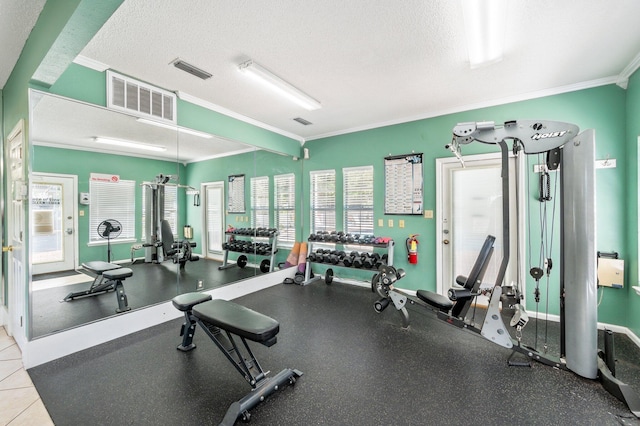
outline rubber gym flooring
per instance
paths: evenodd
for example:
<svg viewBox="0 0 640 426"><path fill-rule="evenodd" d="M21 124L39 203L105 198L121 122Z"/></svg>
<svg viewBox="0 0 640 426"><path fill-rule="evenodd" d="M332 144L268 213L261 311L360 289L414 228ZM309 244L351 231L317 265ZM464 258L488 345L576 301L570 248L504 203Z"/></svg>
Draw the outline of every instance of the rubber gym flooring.
<svg viewBox="0 0 640 426"><path fill-rule="evenodd" d="M203 280L203 289L209 289L247 278L262 272L248 266L244 268L233 267L219 272L218 267L223 263L213 260L201 259L196 262L188 262L183 270L179 271L179 266L168 261L161 264L141 263L122 266L132 269L134 275L123 282L128 301L128 305L132 310L170 300L177 294L196 290L199 280ZM112 292L89 297L80 298L67 302L62 301L69 293L88 290L94 278L88 277L86 282L41 290L32 292L32 335L37 337L115 315L118 307L116 295ZM51 274L51 278L57 277L61 274ZM35 280L49 277L38 276Z"/></svg>
<svg viewBox="0 0 640 426"><path fill-rule="evenodd" d="M391 308L380 314L374 313L373 304L376 297L369 289L335 282L330 286L320 283L303 286L281 284L240 298L234 301L278 320L281 326L277 344L269 348L256 344L251 345L264 370L274 375L284 368L295 368L305 373L294 386L286 386L252 410L251 425L262 425L601 425L640 424L625 405L609 394L598 382L540 364L529 367L509 367L506 362L511 352L469 332L457 329L437 319L434 313L418 306L409 306L411 325L408 330L400 329L400 316ZM219 424L231 403L247 394L251 388L202 330L197 330L194 340L198 348L186 353L176 350L182 320L174 320L34 368L28 371L43 401L56 425L170 425ZM640 350L626 336L616 335L617 372L619 378L640 392ZM532 345L535 328L533 318L525 329L525 343ZM557 339L557 324L549 324L548 337ZM538 323L539 345L544 335L544 323Z"/></svg>

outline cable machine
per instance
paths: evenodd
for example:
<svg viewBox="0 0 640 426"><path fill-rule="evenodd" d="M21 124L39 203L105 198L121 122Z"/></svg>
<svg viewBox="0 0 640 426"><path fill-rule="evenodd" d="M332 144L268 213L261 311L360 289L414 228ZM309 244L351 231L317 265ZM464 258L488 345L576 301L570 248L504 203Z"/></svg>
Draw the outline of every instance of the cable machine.
<svg viewBox="0 0 640 426"><path fill-rule="evenodd" d="M460 145L478 142L500 146L501 153L502 212L503 220L502 239L503 255L494 285L488 290L479 289L486 266L493 251L494 236L488 236L469 275L456 277L457 286L449 289L448 298L432 291L418 290L415 297L395 288L394 283L404 277L404 271L384 266L372 281L372 290L382 297L374 304L374 308L379 314L391 303L400 314L405 328L410 325L406 303L419 305L436 310L438 318L456 327L477 333L491 342L512 350L508 365L530 365L530 361L536 361L556 368L568 370L588 379L600 378L605 389L625 403L636 417L640 417L640 399L632 389L615 377L615 363L612 332L605 330L605 350L599 352L597 346L597 268L595 200L595 132L589 129L581 133L576 125L561 122L524 120L507 122L498 127L492 122L478 122L460 123L454 127L452 143L446 146L462 161ZM528 314L520 304L521 292L503 284L507 266L510 260L509 233L509 140L514 154L545 154L546 170L558 170L561 199L560 224L560 358L547 354L546 347L542 352L521 342L521 331L528 321ZM530 274L536 281L535 298L539 302L539 281L545 274L545 266L548 280L552 264L547 224L541 221L542 239L539 264L531 268ZM474 298L481 294L489 294L489 303L483 324L479 327L465 315ZM549 177L545 176L541 179L540 202L548 201L551 197ZM509 325L516 328L516 339L512 338L502 318L510 309L514 313ZM528 357L528 363L511 361L516 352Z"/></svg>
<svg viewBox="0 0 640 426"><path fill-rule="evenodd" d="M173 239L172 230L167 225L163 226L163 221L165 221L165 187L170 186L181 188L186 188L187 194L194 195L194 205L199 205L199 192L193 187L170 182L176 180L174 176L170 175L158 174L152 182L143 182L140 184L147 189L144 199L146 213L143 225L145 233L145 240L142 245L136 245L132 246L132 262L135 250L144 248L145 252L144 263L162 263L166 258L171 257L166 253L167 249L165 242L170 241L173 245ZM189 249L189 254L190 260L196 260L196 256L191 256ZM189 247L196 246L192 242Z"/></svg>
<svg viewBox="0 0 640 426"><path fill-rule="evenodd" d="M519 339L513 342L513 350L521 353L533 360L557 367L566 368L585 378L594 379L599 377L607 390L626 403L635 416L640 417L640 399L628 386L614 377L613 340L612 333L605 333L605 346L610 354L597 352L597 272L595 180L595 131L590 129L580 133L576 125L561 122L524 120L507 122L500 128L492 122L460 123L454 127L451 148L459 157L461 144L468 144L475 141L488 144L496 144L501 148L502 158L503 241L503 256L494 287L501 287L509 258L509 240L508 141L512 141L514 153L521 150L526 154L545 154L547 169L552 170L560 169L561 219L560 253L560 360L555 359L535 349L522 345ZM542 180L541 198L550 198L549 191L544 191L549 181ZM536 281L542 276L541 268L532 268L531 273Z"/></svg>

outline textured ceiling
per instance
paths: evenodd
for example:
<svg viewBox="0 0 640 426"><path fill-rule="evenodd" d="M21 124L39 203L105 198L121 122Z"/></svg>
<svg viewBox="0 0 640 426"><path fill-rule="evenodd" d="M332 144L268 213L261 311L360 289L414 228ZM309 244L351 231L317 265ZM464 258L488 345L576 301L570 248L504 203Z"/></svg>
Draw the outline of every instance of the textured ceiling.
<svg viewBox="0 0 640 426"><path fill-rule="evenodd" d="M4 87L31 31L45 3L45 0L0 0L0 42L2 57L0 64L0 88Z"/></svg>
<svg viewBox="0 0 640 426"><path fill-rule="evenodd" d="M324 0L316 1L282 0L261 1L163 0L126 0L83 51L81 55L103 63L114 69L171 90L181 91L305 139L471 108L475 106L566 90L568 86L586 86L613 81L640 53L640 33L637 22L640 11L640 0L606 2L599 0L509 0L505 32L506 48L503 62L490 66L471 70L468 63L460 1L389 0ZM320 101L324 108L309 112L278 98L250 81L237 70L237 65L249 57ZM203 81L174 68L170 63L178 57L212 73L212 79ZM291 119L301 116L314 124L305 127Z"/></svg>

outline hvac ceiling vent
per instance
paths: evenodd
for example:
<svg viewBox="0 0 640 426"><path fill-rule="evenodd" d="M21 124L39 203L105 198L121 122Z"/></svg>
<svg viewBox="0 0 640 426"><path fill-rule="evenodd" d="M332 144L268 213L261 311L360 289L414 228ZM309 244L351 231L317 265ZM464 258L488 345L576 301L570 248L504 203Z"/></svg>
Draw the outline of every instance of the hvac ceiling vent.
<svg viewBox="0 0 640 426"><path fill-rule="evenodd" d="M112 71L107 71L107 108L122 111L139 117L150 118L157 121L161 121L176 124L176 94L171 92L146 84L126 76L121 75Z"/></svg>
<svg viewBox="0 0 640 426"><path fill-rule="evenodd" d="M172 62L175 67L204 80L211 78L213 75L205 71L178 58Z"/></svg>
<svg viewBox="0 0 640 426"><path fill-rule="evenodd" d="M306 125L311 125L312 123L300 117L296 117L298 118L294 118L293 120L298 122L303 125L308 126Z"/></svg>

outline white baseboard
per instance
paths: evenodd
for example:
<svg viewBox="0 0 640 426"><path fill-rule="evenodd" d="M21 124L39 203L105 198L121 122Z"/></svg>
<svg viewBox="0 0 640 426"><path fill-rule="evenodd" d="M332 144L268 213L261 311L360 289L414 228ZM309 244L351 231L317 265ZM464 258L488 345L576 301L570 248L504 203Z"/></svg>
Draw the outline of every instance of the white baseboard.
<svg viewBox="0 0 640 426"><path fill-rule="evenodd" d="M183 313L173 307L171 301L145 308L135 310L82 326L28 341L22 351L23 363L27 369L127 335L183 316ZM203 292L219 299L231 300L281 283L287 277L293 278L296 268L290 268L265 275L261 275L221 287Z"/></svg>

